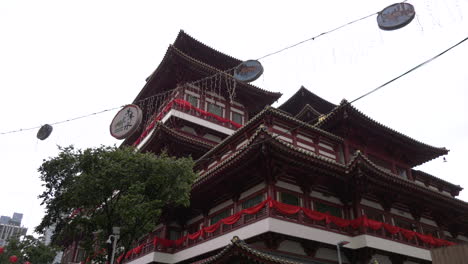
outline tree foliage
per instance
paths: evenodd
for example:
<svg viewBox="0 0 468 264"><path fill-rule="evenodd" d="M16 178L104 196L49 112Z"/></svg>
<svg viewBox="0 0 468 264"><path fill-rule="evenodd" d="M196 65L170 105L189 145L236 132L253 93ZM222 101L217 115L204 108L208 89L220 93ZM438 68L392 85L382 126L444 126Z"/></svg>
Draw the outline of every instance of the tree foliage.
<svg viewBox="0 0 468 264"><path fill-rule="evenodd" d="M131 243L154 229L164 207L168 205L175 206L188 206L191 186L196 176L193 170L194 161L190 158L177 159L164 154L157 156L153 154L136 152L133 148L102 147L78 150L71 146L63 148L59 147L60 152L57 156L44 161L39 170L45 189L39 197L46 208L46 213L35 232L43 233L47 227L55 225L55 234L52 239L54 244L65 247L73 241L80 241L80 246L87 250L88 254L97 248L107 248L110 255L111 246L104 243L112 232L112 226L121 226L121 234L118 243L126 249L130 247Z"/></svg>
<svg viewBox="0 0 468 264"><path fill-rule="evenodd" d="M6 247L3 254L0 254L0 263L9 263L9 257L14 255L18 257L17 263L23 263L27 261L33 264L48 264L52 263L58 251L55 248L47 246L39 239L35 238L32 236L26 236L21 239L17 237L13 237L9 239Z"/></svg>

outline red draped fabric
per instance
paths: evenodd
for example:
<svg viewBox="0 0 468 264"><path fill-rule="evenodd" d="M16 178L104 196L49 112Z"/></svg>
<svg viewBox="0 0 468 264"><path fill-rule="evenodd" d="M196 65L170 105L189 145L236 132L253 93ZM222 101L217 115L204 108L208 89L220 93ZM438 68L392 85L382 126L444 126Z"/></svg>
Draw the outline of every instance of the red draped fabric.
<svg viewBox="0 0 468 264"><path fill-rule="evenodd" d="M125 259L129 258L132 254L133 253L133 249L129 250L125 255Z"/></svg>
<svg viewBox="0 0 468 264"><path fill-rule="evenodd" d="M142 244L137 247L133 249L133 254L138 254L142 251L144 244Z"/></svg>
<svg viewBox="0 0 468 264"><path fill-rule="evenodd" d="M346 219L344 219L337 217L333 216L329 216L331 222L338 226L343 228L346 227L350 226L350 221Z"/></svg>
<svg viewBox="0 0 468 264"><path fill-rule="evenodd" d="M212 233L219 229L220 225L221 227L222 221L218 221L218 222L210 226L204 228L204 232L207 233Z"/></svg>
<svg viewBox="0 0 468 264"><path fill-rule="evenodd" d="M409 230L401 228L400 227L400 232L405 238L409 240L413 239L413 238L416 234L416 232Z"/></svg>
<svg viewBox="0 0 468 264"><path fill-rule="evenodd" d="M120 255L117 259L117 263L121 263L121 262L124 257L124 253Z"/></svg>
<svg viewBox="0 0 468 264"><path fill-rule="evenodd" d="M237 222L241 217L243 212L241 212L243 211L239 212L233 215L223 219L218 222L221 222L226 225L231 225Z"/></svg>
<svg viewBox="0 0 468 264"><path fill-rule="evenodd" d="M327 223L332 223L342 228L349 227L356 229L362 227L366 227L375 230L384 229L391 234L401 233L406 239L411 240L416 236L425 243L435 246L446 246L455 245L455 243L441 239L435 238L430 235L425 235L409 230L398 227L385 223L369 219L365 215L357 219L349 220L333 216L329 214L316 211L306 208L286 204L267 198L266 200L250 208L244 209L234 215L227 217L208 227L203 227L198 231L180 238L180 239L174 241L156 237L155 236L152 242L155 247L159 244L165 247L178 246L182 245L187 239L196 240L204 236L204 233L212 233L219 229L222 224L231 225L240 220L243 214L256 214L266 206L276 209L279 213L290 215L297 214L302 210L305 216L314 221L324 221ZM124 258L128 258L132 252L136 254L140 252L143 245L127 252ZM123 253L116 261L120 263L119 258L120 260L124 257ZM188 107L187 105L183 105L184 107Z"/></svg>
<svg viewBox="0 0 468 264"><path fill-rule="evenodd" d="M400 233L400 228L395 226L390 225L386 223L383 223L383 227L384 227L386 231L393 235L398 233L399 231Z"/></svg>
<svg viewBox="0 0 468 264"><path fill-rule="evenodd" d="M177 248L178 247L184 243L187 239L187 236L184 236L180 238L174 242L174 244Z"/></svg>
<svg viewBox="0 0 468 264"><path fill-rule="evenodd" d="M204 235L204 230L203 228L198 231L192 234L189 234L187 235L188 239L192 240L196 240L200 238L200 237Z"/></svg>
<svg viewBox="0 0 468 264"><path fill-rule="evenodd" d="M242 125L225 118L219 116L196 107L189 103L189 102L182 99L174 99L165 106L164 108L148 126L136 141L133 145L135 146L139 144L143 138L145 138L149 133L155 126L157 122L163 118L164 116L173 106L175 104L181 107L185 110L192 110L198 113L203 116L208 116L214 118L222 123L228 123L237 128L241 127Z"/></svg>
<svg viewBox="0 0 468 264"><path fill-rule="evenodd" d="M258 213L260 210L264 208L266 204L270 202L272 200L269 198L264 201L260 203L259 204L249 208L245 209L244 209L240 212L251 215L254 214Z"/></svg>
<svg viewBox="0 0 468 264"><path fill-rule="evenodd" d="M304 208L302 208L303 213L310 219L316 221L321 221L326 219L327 215L323 213L315 211L310 209Z"/></svg>
<svg viewBox="0 0 468 264"><path fill-rule="evenodd" d="M159 244L163 246L164 247L171 247L173 245L173 241L171 240L166 239L162 238L158 238L158 240Z"/></svg>
<svg viewBox="0 0 468 264"><path fill-rule="evenodd" d="M416 235L419 239L425 243L432 245L435 245L436 244L433 237L431 236L433 235L425 235L418 233L416 233Z"/></svg>
<svg viewBox="0 0 468 264"><path fill-rule="evenodd" d="M279 211L280 213L287 214L289 215L299 213L297 212L301 211L301 207L292 205L290 205L278 202L278 201L271 200L270 203L270 207L272 207Z"/></svg>
<svg viewBox="0 0 468 264"><path fill-rule="evenodd" d="M152 242L154 247L156 248L158 243L158 237L154 237Z"/></svg>

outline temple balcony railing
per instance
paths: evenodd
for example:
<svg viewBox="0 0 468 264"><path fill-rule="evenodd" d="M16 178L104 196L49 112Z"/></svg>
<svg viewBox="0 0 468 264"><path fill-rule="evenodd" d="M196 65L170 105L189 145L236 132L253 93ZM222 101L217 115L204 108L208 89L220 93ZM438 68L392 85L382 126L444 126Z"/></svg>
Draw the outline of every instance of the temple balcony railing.
<svg viewBox="0 0 468 264"><path fill-rule="evenodd" d="M286 214L277 209L266 204L263 208L253 215L243 214L235 223L228 225L222 224L213 232L200 235L196 240L187 239L180 245L165 246L161 244L156 244L152 243L152 239L148 239L141 251L136 254L134 253L124 260L125 263L132 262L148 254L160 252L160 253L175 254L180 253L207 242L228 234L237 230L240 232L242 229L261 221L275 221L286 227L285 231L294 228L300 232L306 233L311 230L315 232L325 232L334 236L351 240L355 239L368 241L366 243L356 247L356 248L368 246L373 247L376 240L380 244L396 245L395 243L401 244L400 248L407 244L406 251L409 252L414 251L423 252L425 256L430 256L429 250L435 246L425 242L415 235L410 240L400 233L391 234L384 227L376 230L362 225L357 228L350 226L342 227L335 224L331 221L317 220L312 220L302 211L292 214ZM280 230L270 229L271 232L283 232ZM284 233L288 235L293 235L286 231ZM308 238L313 240L313 237Z"/></svg>

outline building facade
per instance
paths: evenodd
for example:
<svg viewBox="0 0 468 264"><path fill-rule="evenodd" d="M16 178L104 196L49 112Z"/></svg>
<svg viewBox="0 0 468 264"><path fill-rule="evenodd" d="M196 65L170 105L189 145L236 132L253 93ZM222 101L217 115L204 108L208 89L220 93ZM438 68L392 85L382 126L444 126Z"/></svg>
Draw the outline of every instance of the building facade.
<svg viewBox="0 0 468 264"><path fill-rule="evenodd" d="M236 82L230 73L241 61L207 46L181 31L156 70L148 78L145 86L134 100L143 110L143 123L139 130L124 141L123 145L134 145L139 151L158 153L165 151L174 156L191 156L197 160L196 167L199 175L192 188L190 208L173 208L165 212L155 231L136 242L133 249L118 256L117 262L133 264L162 263L338 263L340 257L344 263L394 263L398 264L431 263L430 249L468 242L468 204L456 198L462 188L413 167L449 153L447 149L434 147L418 141L373 120L344 100L337 105L329 102L303 87L278 108L270 106L282 95L246 83ZM79 262L75 253L66 253L70 261Z"/></svg>
<svg viewBox="0 0 468 264"><path fill-rule="evenodd" d="M19 213L14 213L12 217L6 216L1 216L0 219L0 247L2 247L6 245L11 237L17 237L26 235L27 229L27 228L21 226L21 225L23 214Z"/></svg>

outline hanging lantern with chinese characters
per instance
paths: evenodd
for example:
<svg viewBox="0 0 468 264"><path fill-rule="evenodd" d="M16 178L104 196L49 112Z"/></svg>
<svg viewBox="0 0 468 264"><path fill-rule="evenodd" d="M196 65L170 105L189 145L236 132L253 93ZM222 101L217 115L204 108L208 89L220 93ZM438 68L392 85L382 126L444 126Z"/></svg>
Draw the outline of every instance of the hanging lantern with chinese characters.
<svg viewBox="0 0 468 264"><path fill-rule="evenodd" d="M385 8L380 12L378 13L377 20L379 28L386 30L394 30L399 29L405 26L411 22L414 18L416 13L414 8L412 4L406 3L396 3Z"/></svg>
<svg viewBox="0 0 468 264"><path fill-rule="evenodd" d="M116 115L112 121L110 127L110 132L112 136L118 139L125 139L137 130L142 121L142 112L139 106L133 104L129 104L122 108Z"/></svg>
<svg viewBox="0 0 468 264"><path fill-rule="evenodd" d="M238 81L248 83L254 81L262 75L263 71L263 67L259 61L255 60L249 60L244 62L243 62L235 68L234 73L234 78Z"/></svg>

